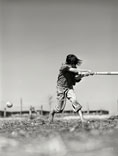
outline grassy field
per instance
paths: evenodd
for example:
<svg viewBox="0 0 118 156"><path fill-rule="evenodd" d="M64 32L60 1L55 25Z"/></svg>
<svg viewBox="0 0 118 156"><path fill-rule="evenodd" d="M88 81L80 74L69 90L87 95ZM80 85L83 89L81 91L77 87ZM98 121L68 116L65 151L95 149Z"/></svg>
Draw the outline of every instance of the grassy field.
<svg viewBox="0 0 118 156"><path fill-rule="evenodd" d="M48 121L48 116L39 116L33 119L25 118L12 118L0 119L0 156L22 156L37 156L100 156L118 156L118 116L114 116L105 118L89 118L90 122L89 124L82 124L78 118L66 118L57 116L54 122L51 125Z"/></svg>

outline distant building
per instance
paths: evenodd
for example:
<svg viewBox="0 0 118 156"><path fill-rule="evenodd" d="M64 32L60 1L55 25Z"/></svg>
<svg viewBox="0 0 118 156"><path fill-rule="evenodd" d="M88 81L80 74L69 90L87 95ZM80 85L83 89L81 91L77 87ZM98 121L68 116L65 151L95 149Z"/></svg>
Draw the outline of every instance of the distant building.
<svg viewBox="0 0 118 156"><path fill-rule="evenodd" d="M104 110L100 109L102 110L95 110L83 111L83 114L87 114L98 115L105 115L109 114L109 111L108 110ZM5 114L3 110L1 110L0 113L0 117L4 117L4 113L6 117L8 117L14 115L21 115L21 111L6 111ZM33 114L36 113L34 114L48 115L49 113L49 111L43 110L35 110L37 111L33 110L32 112ZM73 110L66 110L62 113L67 114L74 114ZM28 115L29 114L29 110L23 110L22 113L22 115Z"/></svg>
<svg viewBox="0 0 118 156"><path fill-rule="evenodd" d="M108 110L104 110L100 109L101 110L95 110L83 111L84 114L91 114L100 115L104 115L109 114L109 111Z"/></svg>
<svg viewBox="0 0 118 156"><path fill-rule="evenodd" d="M101 110L92 110L86 111L88 110L83 111L82 110L83 114L87 114L100 115L104 115L109 114L109 111L108 110L104 110L100 109ZM65 114L69 114L73 113L73 110L65 110L64 112Z"/></svg>

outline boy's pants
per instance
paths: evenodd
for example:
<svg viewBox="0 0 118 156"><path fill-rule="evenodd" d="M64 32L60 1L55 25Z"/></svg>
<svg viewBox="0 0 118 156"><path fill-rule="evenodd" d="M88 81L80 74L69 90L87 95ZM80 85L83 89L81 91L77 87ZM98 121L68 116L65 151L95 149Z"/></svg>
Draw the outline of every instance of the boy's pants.
<svg viewBox="0 0 118 156"><path fill-rule="evenodd" d="M55 112L59 113L63 111L66 105L66 99L68 99L72 104L73 110L74 112L78 112L82 107L78 102L74 91L73 89L67 89L59 87L57 87L57 104L55 108Z"/></svg>

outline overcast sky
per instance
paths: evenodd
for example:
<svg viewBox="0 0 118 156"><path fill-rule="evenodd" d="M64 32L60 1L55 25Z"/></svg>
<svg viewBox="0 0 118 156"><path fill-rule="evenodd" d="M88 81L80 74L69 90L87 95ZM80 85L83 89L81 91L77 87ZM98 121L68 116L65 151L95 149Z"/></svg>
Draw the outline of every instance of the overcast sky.
<svg viewBox="0 0 118 156"><path fill-rule="evenodd" d="M80 68L89 69L93 71L118 71L118 4L117 0L45 0L1 0L2 11L0 23L1 29L0 28L1 40L1 51L0 56L2 70L0 70L1 78L1 92L0 99L2 109L6 101L10 101L14 103L14 107L11 109L18 109L20 98L22 98L24 109L32 104L39 109L42 104L45 109L49 109L48 100L49 95L53 95L53 104L56 103L56 83L59 67L64 61L65 63L66 55L73 53L84 61ZM118 94L118 76L92 76L83 79L75 88L78 100L83 105L83 109L86 109L89 104L90 109L107 109L114 113L118 112L117 104ZM71 110L71 104L68 104L66 108Z"/></svg>

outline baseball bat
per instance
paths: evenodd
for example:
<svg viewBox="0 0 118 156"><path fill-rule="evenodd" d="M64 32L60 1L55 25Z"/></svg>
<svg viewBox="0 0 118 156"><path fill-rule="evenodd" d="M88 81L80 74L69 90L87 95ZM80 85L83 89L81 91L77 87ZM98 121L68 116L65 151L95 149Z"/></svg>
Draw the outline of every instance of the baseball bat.
<svg viewBox="0 0 118 156"><path fill-rule="evenodd" d="M94 72L89 75L118 75L118 72Z"/></svg>
<svg viewBox="0 0 118 156"><path fill-rule="evenodd" d="M91 73L84 72L80 72L80 75L76 75L75 78L78 83L81 79L82 78L88 76L89 76L93 75L91 76L96 75L118 75L118 72L114 71L115 72L89 72ZM81 76L82 75L84 76Z"/></svg>

